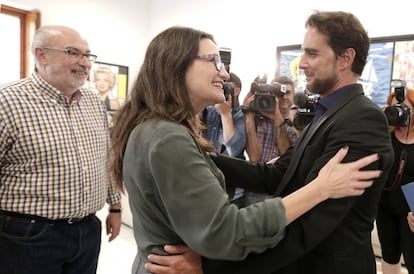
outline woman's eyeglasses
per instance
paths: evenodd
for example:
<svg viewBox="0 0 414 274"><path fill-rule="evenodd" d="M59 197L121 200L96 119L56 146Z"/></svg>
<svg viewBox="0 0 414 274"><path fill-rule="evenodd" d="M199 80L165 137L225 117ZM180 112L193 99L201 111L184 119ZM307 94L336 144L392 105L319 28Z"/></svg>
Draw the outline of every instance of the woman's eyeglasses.
<svg viewBox="0 0 414 274"><path fill-rule="evenodd" d="M199 59L210 61L212 61L213 62L217 71L221 71L221 69L225 66L224 63L222 63L220 56L217 54L206 54L202 55L198 55L194 58Z"/></svg>

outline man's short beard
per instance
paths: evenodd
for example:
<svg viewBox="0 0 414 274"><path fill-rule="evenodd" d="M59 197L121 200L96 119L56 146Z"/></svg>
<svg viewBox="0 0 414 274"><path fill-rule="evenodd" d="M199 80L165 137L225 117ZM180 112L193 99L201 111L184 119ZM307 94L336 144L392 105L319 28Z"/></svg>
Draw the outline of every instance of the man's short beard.
<svg viewBox="0 0 414 274"><path fill-rule="evenodd" d="M319 79L315 79L312 84L313 85L308 85L307 88L309 91L315 94L320 94L322 95L326 93L332 89L332 87L334 87L338 81L338 77L335 75L332 76L324 80Z"/></svg>

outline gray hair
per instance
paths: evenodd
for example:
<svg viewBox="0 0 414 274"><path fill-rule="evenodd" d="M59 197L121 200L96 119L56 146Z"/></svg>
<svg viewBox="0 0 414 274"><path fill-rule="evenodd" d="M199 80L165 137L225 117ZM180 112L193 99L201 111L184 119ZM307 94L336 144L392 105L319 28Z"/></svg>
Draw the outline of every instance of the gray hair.
<svg viewBox="0 0 414 274"><path fill-rule="evenodd" d="M34 54L37 47L42 47L47 46L50 44L50 40L54 37L62 34L61 30L59 30L60 26L45 26L40 28L35 32L31 46L31 50L32 54Z"/></svg>

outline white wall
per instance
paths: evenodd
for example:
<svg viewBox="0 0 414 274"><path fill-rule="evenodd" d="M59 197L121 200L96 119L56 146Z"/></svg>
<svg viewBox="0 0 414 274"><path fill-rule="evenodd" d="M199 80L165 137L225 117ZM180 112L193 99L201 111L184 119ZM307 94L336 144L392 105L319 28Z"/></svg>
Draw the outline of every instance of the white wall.
<svg viewBox="0 0 414 274"><path fill-rule="evenodd" d="M370 4L366 1L356 0L341 1L319 0L310 1L306 0L289 1L259 0L250 1L230 0L90 0L73 0L69 2L42 0L12 0L1 2L18 4L40 9L42 16L42 24L66 24L79 30L88 40L93 51L97 53L99 61L125 65L130 68L130 85L140 67L147 44L158 32L173 25L183 25L197 28L213 33L219 46L232 48L232 57L231 70L240 76L244 85L243 93L247 92L251 82L257 74L267 72L272 75L276 65L276 47L291 44L301 44L306 17L315 9L324 10L341 10L353 12L361 21L369 32L370 37L410 34L414 33L411 22L412 10L409 0L397 0L383 4Z"/></svg>
<svg viewBox="0 0 414 274"><path fill-rule="evenodd" d="M304 30L304 24L307 17L313 10L340 10L352 12L357 16L368 31L370 37L410 34L414 33L412 26L412 16L411 1L401 0L389 1L383 4L370 4L366 1L360 0L337 1L325 0L307 0L285 1L263 0L244 1L236 0L201 0L197 1L185 0L151 0L150 29L151 35L171 25L179 24L195 27L213 33L219 46L232 48L232 55L231 70L240 76L244 85L242 93L247 93L251 82L259 73L267 72L273 76L276 64L276 47L285 45L301 43Z"/></svg>
<svg viewBox="0 0 414 274"><path fill-rule="evenodd" d="M88 41L92 52L98 55L98 61L129 66L129 82L131 87L134 77L137 73L143 59L143 55L148 44L149 0L81 0L61 1L39 0L12 0L10 1L2 1L2 3L12 5L21 5L22 8L28 8L39 9L41 13L41 21L42 25L50 25L54 24L70 26L79 31Z"/></svg>

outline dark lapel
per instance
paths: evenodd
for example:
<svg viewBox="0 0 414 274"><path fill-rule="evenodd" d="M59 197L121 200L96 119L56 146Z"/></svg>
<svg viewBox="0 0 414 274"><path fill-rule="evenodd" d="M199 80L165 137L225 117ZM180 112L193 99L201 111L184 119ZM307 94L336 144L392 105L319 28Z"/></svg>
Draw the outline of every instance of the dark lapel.
<svg viewBox="0 0 414 274"><path fill-rule="evenodd" d="M326 124L326 120L332 116L340 109L350 102L353 98L360 95L364 95L361 85L352 85L356 87L352 87L339 98L338 99L335 104L331 107L320 117L318 121L307 126L303 131L300 138L295 145L295 147L291 157L291 161L285 174L282 180L275 193L275 196L280 196L280 195L289 181L290 181L295 171L306 147L319 128L324 124L324 128L329 128L329 124L334 123L336 119L330 119L328 124Z"/></svg>

